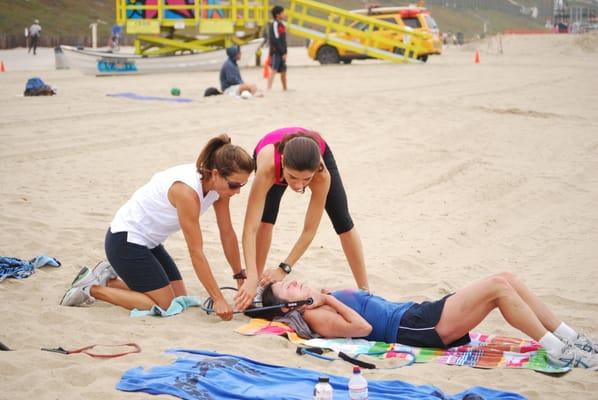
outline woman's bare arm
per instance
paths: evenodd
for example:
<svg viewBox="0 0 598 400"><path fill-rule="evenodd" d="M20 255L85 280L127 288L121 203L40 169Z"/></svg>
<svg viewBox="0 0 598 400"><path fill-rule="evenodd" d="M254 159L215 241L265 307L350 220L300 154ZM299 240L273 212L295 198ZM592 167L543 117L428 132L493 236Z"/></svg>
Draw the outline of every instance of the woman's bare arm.
<svg viewBox="0 0 598 400"><path fill-rule="evenodd" d="M274 181L274 167L268 161L267 157L273 158L272 152L265 148L258 154L256 173L250 191L244 222L242 241L244 259L247 272L247 278L245 282L239 289L235 298L235 305L238 310L245 310L251 303L255 295L257 288L257 281L258 277L256 253L257 245L256 239L259 226L263 212L267 194Z"/></svg>
<svg viewBox="0 0 598 400"><path fill-rule="evenodd" d="M372 330L372 326L360 315L352 309L341 302L331 295L320 294L322 305L312 309L307 309L304 313L304 318L312 330L324 337L328 338L337 337L363 337L368 335Z"/></svg>
<svg viewBox="0 0 598 400"><path fill-rule="evenodd" d="M241 270L241 264L239 246L237 236L231 220L229 204L230 204L230 198L228 197L218 199L213 205L219 230L222 247L228 263L231 267L233 274L239 273Z"/></svg>
<svg viewBox="0 0 598 400"><path fill-rule="evenodd" d="M303 229L301 234L286 258L285 263L293 266L305 252L313 240L315 236L323 214L328 193L330 186L330 176L326 168L323 171L318 172L314 180L309 186L311 193L311 197L305 217Z"/></svg>
<svg viewBox="0 0 598 400"><path fill-rule="evenodd" d="M232 319L232 308L226 302L213 275L207 259L203 251L203 243L201 230L199 221L200 213L200 202L197 193L189 186L181 182L175 182L168 191L168 198L172 205L176 208L180 226L186 241L192 264L198 278L211 297L215 300L216 312L223 319Z"/></svg>

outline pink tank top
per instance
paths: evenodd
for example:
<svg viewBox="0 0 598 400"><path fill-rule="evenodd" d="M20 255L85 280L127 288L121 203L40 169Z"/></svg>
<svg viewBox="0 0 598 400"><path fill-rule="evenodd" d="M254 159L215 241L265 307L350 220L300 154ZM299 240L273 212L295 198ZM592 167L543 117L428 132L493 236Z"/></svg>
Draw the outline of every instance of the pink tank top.
<svg viewBox="0 0 598 400"><path fill-rule="evenodd" d="M275 184L287 184L282 181L281 153L277 149L276 143L278 143L287 135L299 132L311 132L307 129L298 127L287 127L278 129L266 134L257 144L255 150L256 158L262 148L273 143L275 146L274 152L275 176ZM326 147L326 143L322 137L318 134L314 132L314 138L318 141L320 149L320 154L323 156Z"/></svg>

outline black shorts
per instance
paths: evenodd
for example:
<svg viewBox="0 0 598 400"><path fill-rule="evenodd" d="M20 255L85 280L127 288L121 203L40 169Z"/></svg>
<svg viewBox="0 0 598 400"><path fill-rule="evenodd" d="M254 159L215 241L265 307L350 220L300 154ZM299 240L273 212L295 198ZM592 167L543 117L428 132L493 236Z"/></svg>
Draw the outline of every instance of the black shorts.
<svg viewBox="0 0 598 400"><path fill-rule="evenodd" d="M336 233L340 235L351 230L355 226L349 213L347 197L333 154L328 145L326 144L323 160L331 176L331 181L329 191L326 198L325 209L334 227ZM280 202L288 185L274 184L269 190L267 194L261 222L275 224L279 210ZM256 155L254 150L254 160Z"/></svg>
<svg viewBox="0 0 598 400"><path fill-rule="evenodd" d="M283 58L283 55L279 54L272 54L271 57L271 68L275 71L280 73L285 72L286 72L287 69L286 62Z"/></svg>
<svg viewBox="0 0 598 400"><path fill-rule="evenodd" d="M105 240L105 251L108 260L118 275L127 285L132 290L143 293L165 287L172 281L182 280L181 275L174 261L170 256L162 245L150 249L144 246L127 242L127 232L112 233L110 229L108 229Z"/></svg>
<svg viewBox="0 0 598 400"><path fill-rule="evenodd" d="M441 299L433 302L428 301L414 305L407 310L401 319L397 339L398 343L410 346L440 348L446 348L464 345L470 342L470 336L467 334L453 342L447 345L443 343L435 328L439 321L447 298L453 295L449 294Z"/></svg>

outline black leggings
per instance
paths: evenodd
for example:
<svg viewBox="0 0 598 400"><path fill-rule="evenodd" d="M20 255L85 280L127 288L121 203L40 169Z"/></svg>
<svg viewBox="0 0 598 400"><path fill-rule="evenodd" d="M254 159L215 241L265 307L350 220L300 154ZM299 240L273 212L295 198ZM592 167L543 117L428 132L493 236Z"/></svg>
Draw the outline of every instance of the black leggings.
<svg viewBox="0 0 598 400"><path fill-rule="evenodd" d="M349 213L347 197L342 182L333 154L328 145L326 144L323 160L330 174L331 179L329 191L326 198L325 209L332 223L337 234L341 234L349 231L355 226ZM288 185L274 184L269 190L267 194L261 222L275 224L279 210L280 201Z"/></svg>
<svg viewBox="0 0 598 400"><path fill-rule="evenodd" d="M118 275L127 285L132 290L143 293L165 287L172 281L182 280L181 275L174 261L161 244L151 249L144 246L128 242L127 239L127 232L112 233L109 227L106 235L105 242L105 251L108 260Z"/></svg>

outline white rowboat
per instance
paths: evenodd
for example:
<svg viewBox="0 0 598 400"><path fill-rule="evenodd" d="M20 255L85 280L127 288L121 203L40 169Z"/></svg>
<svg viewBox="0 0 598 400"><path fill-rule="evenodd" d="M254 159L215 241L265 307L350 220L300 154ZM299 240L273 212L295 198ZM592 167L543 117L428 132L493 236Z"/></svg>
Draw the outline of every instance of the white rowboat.
<svg viewBox="0 0 598 400"><path fill-rule="evenodd" d="M68 68L81 70L85 74L100 76L115 75L128 75L185 72L219 70L227 57L224 49L191 54L168 56L145 56L127 53L115 53L86 48L82 49L72 46L60 45L63 55L55 54L56 57L65 56ZM243 66L255 65L255 53L262 40L258 39L241 46L242 58L238 65Z"/></svg>

